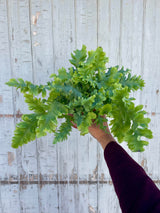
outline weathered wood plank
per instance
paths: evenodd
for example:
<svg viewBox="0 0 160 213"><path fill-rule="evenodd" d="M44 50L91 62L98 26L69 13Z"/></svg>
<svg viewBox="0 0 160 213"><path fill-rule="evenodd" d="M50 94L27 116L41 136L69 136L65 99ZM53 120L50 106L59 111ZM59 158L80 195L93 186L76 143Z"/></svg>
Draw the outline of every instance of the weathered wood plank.
<svg viewBox="0 0 160 213"><path fill-rule="evenodd" d="M0 67L1 65L0 72L0 113L3 114L13 114L12 92L12 89L8 87L5 83L6 82L11 78L12 74L11 72L12 66L10 62L10 44L8 38L8 25L7 8L6 1L1 1L0 4Z"/></svg>
<svg viewBox="0 0 160 213"><path fill-rule="evenodd" d="M120 19L122 11L121 10L121 2L113 1L107 0L109 1L99 1L98 8L98 46L102 46L106 54L109 58L109 64L106 66L108 67L117 65L119 62L120 56L121 28L120 30L121 24L121 19ZM97 203L98 208L98 212L118 212L119 210L119 206L118 204L116 195L114 191L113 185L106 184L108 185L99 184L98 186ZM99 170L98 171L98 177L99 181L110 181L111 177L110 176L109 171L104 158L104 153L103 149L99 145L98 154L99 158L98 165Z"/></svg>
<svg viewBox="0 0 160 213"><path fill-rule="evenodd" d="M139 155L139 163L143 166L150 177L154 179L159 179L160 174L159 171L159 152L160 148L159 139L158 127L159 117L160 108L158 103L160 102L159 92L159 82L160 76L159 67L160 63L159 59L160 47L159 42L160 44L160 37L159 39L160 31L159 21L160 15L160 2L155 0L156 1L144 1L143 10L144 8L143 29L143 36L142 57L142 61L141 74L146 83L145 89L141 92L141 97L140 102L145 105L145 108L149 114L149 116L151 119L150 127L153 132L153 139L149 140L149 145L146 149L145 152Z"/></svg>
<svg viewBox="0 0 160 213"><path fill-rule="evenodd" d="M19 192L21 192L20 196L21 208L21 212L24 213L35 213L40 212L39 198L38 195L38 189L37 185L23 184L20 189L21 191Z"/></svg>
<svg viewBox="0 0 160 213"><path fill-rule="evenodd" d="M19 185L17 184L8 184L6 185L2 185L0 186L1 192L1 206L0 210L1 210L0 212L3 213L10 213L14 212L18 213L22 212L20 208L19 201Z"/></svg>
<svg viewBox="0 0 160 213"><path fill-rule="evenodd" d="M11 1L8 5L8 16L10 36L11 59L13 68L13 72L12 74L14 78L16 78L20 77L26 80L32 80L32 70L31 51L30 34L30 30L29 25L30 27L29 18L29 9L28 1L21 1L19 5L16 1ZM30 148L26 145L27 149L25 154L25 146L22 147L17 150L18 165L19 171L19 175L26 176L27 176L30 169L29 170L30 165L31 167L35 166L33 170L32 168L33 173L36 173L36 164L35 147L36 149L35 143L33 143L33 142L29 144ZM28 113L29 111L22 95L19 91L14 91L13 95L14 97L14 114L24 113ZM19 122L20 120L16 118L15 117L15 122ZM29 152L29 156L27 156L27 152L28 152ZM14 58L17 58L17 61L14 60ZM32 159L34 161L29 161Z"/></svg>
<svg viewBox="0 0 160 213"><path fill-rule="evenodd" d="M95 50L97 46L97 15L96 17L97 11L97 2L95 1L78 1L76 4L76 30L77 48L81 48L83 43L87 46L87 50L91 50L91 49ZM97 156L95 156L97 153L97 142L91 138L88 133L88 135L83 136L79 136L78 150L80 150L79 153L78 159L79 169L79 179L82 180L80 179L88 180L88 178L92 179L94 175L94 169L96 174L97 170Z"/></svg>
<svg viewBox="0 0 160 213"><path fill-rule="evenodd" d="M55 61L54 72L57 73L58 68L64 67L68 70L71 65L69 61L71 52L75 49L75 25L74 12L75 14L74 7L74 1L60 0L52 1L53 5L53 16L52 20L53 24L53 39L54 53ZM75 133L73 133L74 137L73 137L71 132L71 136L66 141L59 143L55 145L57 154L57 178L59 182L63 180L68 182L70 180L77 179L77 160L76 155L77 151L76 149L77 147L75 139ZM59 212L72 212L74 208L74 203L76 203L75 198L73 193L75 188L69 184L65 185L60 184L58 187L57 193ZM59 121L59 126L63 121L63 120Z"/></svg>
<svg viewBox="0 0 160 213"><path fill-rule="evenodd" d="M12 72L12 77L17 78L22 78L25 80L33 81L32 57L32 53L30 33L30 24L29 3L27 0L22 1L9 1L7 5L8 13L8 17L9 35L11 56ZM37 185L30 191L21 188L20 181L22 180L29 181L32 175L36 175L37 173L36 145L34 141L26 145L17 149L17 165L18 171L19 189L20 208L22 212L27 212L31 206L26 206L29 205L28 200L23 200L32 192L35 197L33 205L33 212L38 210L38 193L33 191L37 188ZM13 89L13 94L14 114L29 113L28 108L24 101L23 95L20 92ZM19 120L15 118L15 123L19 122Z"/></svg>
<svg viewBox="0 0 160 213"><path fill-rule="evenodd" d="M69 62L68 63L68 59L70 59L70 54L74 47L73 39L74 35L74 21L73 17L71 20L70 14L74 14L74 6L73 2L61 1L56 1L54 2L53 3L53 22L54 42L55 62L55 71L57 74L57 70L62 67L65 67L66 69L70 66L71 66ZM68 156L68 150L71 149L72 151L72 146L75 144L69 138L68 140L63 142L56 145L57 146L58 162L59 178L64 180L68 180L68 173L67 169L71 169L69 167L69 163L67 162ZM64 18L65 15L65 20Z"/></svg>
<svg viewBox="0 0 160 213"><path fill-rule="evenodd" d="M141 94L141 103L145 105L146 105L146 109L149 113L153 112L154 113L159 113L160 111L160 107L158 103L160 102L159 89L159 83L160 75L159 68L160 62L159 58L160 48L160 35L159 37L160 31L159 19L160 17L160 2L156 0L152 1L144 1L144 27L143 40L142 61L142 73L141 73L146 83L144 90Z"/></svg>
<svg viewBox="0 0 160 213"><path fill-rule="evenodd" d="M109 63L108 65L106 64L107 67L117 65L119 60L119 52L120 32L120 16L121 12L120 7L120 2L107 0L108 1L99 1L98 8L98 46L102 46L105 52L106 52L106 56L109 57ZM98 154L99 158L99 162L98 167L99 167L98 176L99 180L101 181L110 179L109 171L107 167L106 163L104 159L104 154L103 149L99 146Z"/></svg>
<svg viewBox="0 0 160 213"><path fill-rule="evenodd" d="M75 4L76 12L76 38L77 48L81 48L83 43L87 46L87 50L95 50L97 47L97 2L96 0L92 1L90 0L86 1L82 0L83 1L76 1L76 6ZM86 180L91 181L89 180L97 181L98 175L98 158L97 153L98 145L96 140L95 140L88 134L89 135L82 136L78 135L78 145L77 149L78 157L78 163L79 181L82 180ZM92 212L91 210L93 209L93 213L97 208L97 193L98 185L96 184L94 188L90 185L88 185L88 189L84 186L79 185L79 192L83 192L84 196L80 196L79 205L77 211L80 212ZM94 191L94 196L89 192L93 191L92 192ZM90 199L90 196L92 196L92 199Z"/></svg>
<svg viewBox="0 0 160 213"><path fill-rule="evenodd" d="M135 1L137 2L129 1L121 1L121 23L119 47L119 64L125 68L127 68L131 69L131 72L134 76L134 74L139 75L141 74L142 58L141 53L142 55L142 49L143 41L142 43L143 29L143 2L141 1ZM121 144L130 155L132 157L137 161L138 161L138 154L136 153L131 152L128 148L127 144L125 142ZM140 104L140 95L141 91L137 91L133 93L129 96L137 98L134 102L135 104L136 105Z"/></svg>
<svg viewBox="0 0 160 213"><path fill-rule="evenodd" d="M12 93L12 89L8 87L5 83L12 77L12 66L11 59L9 29L8 22L8 18L7 1L2 1L4 2L0 2L0 61L1 67L0 76L0 110L1 114L13 114L14 110ZM1 145L0 158L0 181L5 179L12 180L17 179L17 167L16 152L11 147L11 134L13 134L14 126L14 120L10 120L9 118L1 117L0 120L0 141ZM19 200L18 193L14 195L14 193L10 193L9 200L8 198L9 191L9 186L4 187L0 185L0 210L2 213L7 212L11 212L11 210L16 212L20 212L19 208ZM17 187L17 193L19 190Z"/></svg>
<svg viewBox="0 0 160 213"><path fill-rule="evenodd" d="M111 66L115 66L119 64L119 56L120 52L119 48L120 42L120 36L121 18L121 12L120 7L121 7L120 3L121 1L112 0L103 1L105 0L101 0L99 1L98 2L98 46L102 46L105 52L106 52L106 56L109 57L109 62L108 67Z"/></svg>
<svg viewBox="0 0 160 213"><path fill-rule="evenodd" d="M0 179L9 181L9 180L13 181L18 179L17 168L17 161L16 152L11 146L11 140L14 129L14 119L8 118L0 118L0 127L1 125L0 132L0 148L1 146L0 153ZM9 127L11 128L8 128Z"/></svg>
<svg viewBox="0 0 160 213"><path fill-rule="evenodd" d="M105 185L104 184L100 184L99 186L98 199L98 205L99 211L97 212L102 213L112 213L116 212L117 213L121 213L121 211L118 199L116 194L112 183Z"/></svg>
<svg viewBox="0 0 160 213"><path fill-rule="evenodd" d="M46 82L50 80L49 77L51 73L55 72L55 59L53 41L53 22L52 18L53 8L52 1L44 1L46 2L38 1L32 1L30 2L31 34L32 49L33 65L33 79L34 83L39 84L46 84ZM38 183L39 212L45 212L52 208L56 211L58 203L53 201L51 205L50 202L50 198L46 204L47 192L45 196L45 189L49 188L48 181L53 180L57 180L57 161L56 146L52 145L53 138L53 134L49 134L45 137L40 138L36 140L37 150L37 154L36 152L37 160L37 170L39 185ZM52 197L56 201L57 201L57 184L54 187L55 192ZM46 181L45 185L44 186L43 181Z"/></svg>
<svg viewBox="0 0 160 213"><path fill-rule="evenodd" d="M49 184L47 184L43 185L40 189L39 194L39 211L37 212L42 213L52 213L50 212L58 213L59 211L58 203L57 190L57 184L53 184L47 185Z"/></svg>

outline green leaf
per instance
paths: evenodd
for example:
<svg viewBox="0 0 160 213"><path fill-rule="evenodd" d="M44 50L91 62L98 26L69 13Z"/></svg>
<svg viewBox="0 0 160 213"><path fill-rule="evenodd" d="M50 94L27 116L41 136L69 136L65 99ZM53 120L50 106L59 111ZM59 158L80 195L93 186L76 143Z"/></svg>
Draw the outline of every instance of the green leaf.
<svg viewBox="0 0 160 213"><path fill-rule="evenodd" d="M103 106L102 107L99 112L100 115L104 115L107 114L112 111L112 105L110 104L106 104Z"/></svg>
<svg viewBox="0 0 160 213"><path fill-rule="evenodd" d="M22 116L23 121L22 121L16 125L16 128L14 132L14 137L12 139L12 147L15 148L19 148L17 147L24 145L22 144L26 144L31 141L35 140L36 136L37 120L37 115L35 114L26 114Z"/></svg>
<svg viewBox="0 0 160 213"><path fill-rule="evenodd" d="M39 94L38 91L39 87L36 85L30 84L29 87L30 91L29 89L30 93L31 94L32 94L36 96Z"/></svg>
<svg viewBox="0 0 160 213"><path fill-rule="evenodd" d="M45 112L47 108L47 107L42 101L39 97L39 99L34 97L32 97L34 96L30 94L26 94L24 95L25 99L25 102L28 103L29 110L33 110L34 112L38 114L41 113L45 113Z"/></svg>
<svg viewBox="0 0 160 213"><path fill-rule="evenodd" d="M97 117L95 113L93 112L89 112L87 115L83 116L82 115L82 120L81 124L77 127L80 131L82 136L83 135L84 135L88 133L89 132L88 127L92 124L92 120L96 118Z"/></svg>
<svg viewBox="0 0 160 213"><path fill-rule="evenodd" d="M42 97L44 98L46 95L46 88L43 88L42 91Z"/></svg>
<svg viewBox="0 0 160 213"><path fill-rule="evenodd" d="M141 79L141 76L137 76L135 75L131 76L131 74L129 70L127 70L128 76L126 76L124 71L120 70L122 71L120 71L123 75L121 78L120 82L124 88L125 87L127 86L129 90L130 92L130 90L134 91L140 89L142 90L143 86L144 88L145 83L143 79Z"/></svg>
<svg viewBox="0 0 160 213"><path fill-rule="evenodd" d="M47 132L52 133L50 132L55 132L58 123L57 119L59 115L60 116L63 114L67 114L68 112L68 111L67 107L62 104L58 102L55 101L51 103L48 103L48 110L44 113L38 116L37 115L38 121L38 127L36 131L37 137L39 137L43 136L47 134Z"/></svg>
<svg viewBox="0 0 160 213"><path fill-rule="evenodd" d="M67 120L63 123L61 125L58 131L54 133L55 137L54 138L53 144L57 144L55 143L66 140L68 136L69 136L72 129L72 124L70 120L71 119L65 119Z"/></svg>
<svg viewBox="0 0 160 213"><path fill-rule="evenodd" d="M13 78L11 79L7 82L6 81L6 85L15 87L19 88L19 84L17 80Z"/></svg>
<svg viewBox="0 0 160 213"><path fill-rule="evenodd" d="M87 56L86 46L84 45L83 45L81 50L75 50L74 53L76 54L71 53L71 55L72 59L69 60L71 64L72 64L76 67L79 67L80 66L82 62L84 62Z"/></svg>

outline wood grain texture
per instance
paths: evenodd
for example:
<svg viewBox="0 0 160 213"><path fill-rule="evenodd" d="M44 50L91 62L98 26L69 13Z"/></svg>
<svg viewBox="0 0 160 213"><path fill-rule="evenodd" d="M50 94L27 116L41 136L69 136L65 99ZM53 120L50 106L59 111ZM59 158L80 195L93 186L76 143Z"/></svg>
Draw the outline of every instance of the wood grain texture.
<svg viewBox="0 0 160 213"><path fill-rule="evenodd" d="M75 48L75 8L74 1L60 0L52 1L53 5L53 19L52 17L53 25L53 39L54 53L55 61L54 72L57 73L58 69L63 67L67 69L71 66L68 60L71 57L70 54ZM56 145L56 147L57 179L59 181L63 181L61 180L67 181L67 185L61 184L58 185L57 193L58 209L59 212L70 212L74 211L74 205L77 201L75 195L75 191L74 186L70 185L68 181L73 179L77 180L77 159L75 155L77 151L76 149L76 145L75 141L71 135L67 140L63 142ZM59 125L64 121L65 120L60 120Z"/></svg>
<svg viewBox="0 0 160 213"><path fill-rule="evenodd" d="M110 0L49 0L45 1L35 0L1 0L0 6L0 128L0 213L8 213L12 212L21 213L76 213L108 213L121 212L110 175L104 159L103 150L94 138L89 135L81 136L76 129L72 129L71 134L66 141L53 145L53 135L49 134L45 137L36 140L16 150L11 148L11 141L16 123L21 120L21 115L30 112L25 104L23 96L20 92L3 84L13 77L19 77L37 84L43 84L50 80L49 77L51 73L56 73L61 66L67 68L72 65L68 61L71 52L85 44L88 50L94 49L98 46L102 46L109 58L108 66L122 65L132 70L132 74L142 75L146 83L145 90L131 94L136 98L135 104L144 104L144 108L151 119L150 127L154 137L146 148L144 153L132 153L128 148L125 142L120 145L144 168L146 172L154 181L159 188L160 181L159 157L160 147L160 136L159 131L160 113L159 84L160 76L159 72L160 58L160 27L159 23L160 15L160 0L145 0L141 1L135 0L122 1ZM60 120L59 125L64 121Z"/></svg>
<svg viewBox="0 0 160 213"><path fill-rule="evenodd" d="M8 87L5 83L6 82L11 78L12 74L12 66L10 62L10 44L8 30L8 25L7 6L6 1L1 1L0 4L0 66L1 64L0 71L0 113L2 114L6 114L10 113L13 114L12 92L12 89Z"/></svg>
<svg viewBox="0 0 160 213"><path fill-rule="evenodd" d="M8 21L9 32L10 50L10 58L12 66L12 78L22 78L25 80L33 81L34 73L32 61L32 50L30 32L30 17L29 2L27 0L23 1L7 1ZM26 191L24 187L21 187L21 180L29 181L30 177L37 174L37 165L36 146L36 142L32 142L27 145L19 148L16 150L17 162L17 170L19 185L19 196L20 208L21 212L31 211L32 208L35 213L39 207L38 200L38 194L36 189L37 185L34 186L33 191L34 189L34 201L32 207L28 206L29 204L27 199L26 199L30 192L32 194L32 189L26 189ZM23 95L20 92L13 89L13 94L14 114L29 113L27 106L24 101ZM17 119L14 115L14 120L15 124L21 120Z"/></svg>
<svg viewBox="0 0 160 213"><path fill-rule="evenodd" d="M160 100L158 91L159 89L159 81L160 77L159 72L159 65L160 61L159 54L160 49L159 42L159 36L160 30L159 21L160 2L155 0L156 1L144 1L143 8L144 12L143 19L143 33L142 40L143 38L142 53L142 59L141 74L146 83L145 89L141 92L140 101L141 104L144 104L146 111L150 113L148 117L152 118L151 119L150 127L153 132L154 139L150 140L149 146L147 147L145 152L139 155L139 162L145 169L148 174L154 179L159 179L159 167L157 163L159 160L159 152L160 148L159 139L159 129L158 125L159 119L159 110L160 112L159 106Z"/></svg>
<svg viewBox="0 0 160 213"><path fill-rule="evenodd" d="M2 185L0 186L1 192L1 205L2 205L0 209L2 213L10 213L15 212L19 213L21 212L19 202L19 185L17 184L11 184L13 185L8 184L6 185Z"/></svg>
<svg viewBox="0 0 160 213"><path fill-rule="evenodd" d="M141 73L146 83L146 86L141 94L141 103L145 105L146 105L146 110L151 113L152 112L160 112L160 107L158 103L160 102L159 89L159 81L160 77L159 66L160 60L159 56L160 46L160 40L159 36L160 30L159 20L160 14L159 15L160 6L160 2L155 0L153 1L145 1L144 4L144 22L143 45L143 49L142 68Z"/></svg>
<svg viewBox="0 0 160 213"><path fill-rule="evenodd" d="M107 0L108 1L99 1L98 6L98 46L102 46L106 52L106 56L110 58L109 59L108 67L117 65L118 64L119 56L119 52L120 32L120 22L121 6L120 2ZM105 160L104 161L103 149L99 146L98 152L99 160L99 174L98 172L99 179L103 181L110 180L110 175Z"/></svg>
<svg viewBox="0 0 160 213"><path fill-rule="evenodd" d="M78 212L98 212L97 199L98 193L97 195L98 187L98 158L97 154L98 146L97 142L89 135L84 136L86 137L79 136L78 141L78 150L77 148L78 156L78 162L79 180L89 180L97 181L97 185L93 188L93 186L92 185L88 185L88 189L84 186L79 186L79 189L83 195L84 192L85 196L81 198L80 203L78 207ZM96 49L98 44L97 41L97 14L97 1L95 0L90 0L86 1L82 0L83 1L76 1L76 34L77 48L81 48L83 43L87 46L87 50L89 50ZM94 193L94 196L92 196L92 200L90 200L90 195L91 197L92 193Z"/></svg>
<svg viewBox="0 0 160 213"><path fill-rule="evenodd" d="M55 60L53 43L52 14L52 1L30 1L29 9L30 13L30 23L31 21L30 30L31 40L32 56L33 78L33 82L39 85L42 84L46 84L49 79L50 74L54 72L54 60ZM38 198L39 212L45 212L47 207L45 207L46 203L46 199L44 193L43 187L48 188L47 184L49 180L56 180L57 176L57 162L56 147L52 145L53 135L47 135L47 136L36 140L36 153L38 181ZM55 185L55 191L57 194L57 185ZM56 207L53 206L54 202L53 202L52 206L54 210ZM45 181L46 185L43 184L43 181ZM54 195L55 197L55 192Z"/></svg>

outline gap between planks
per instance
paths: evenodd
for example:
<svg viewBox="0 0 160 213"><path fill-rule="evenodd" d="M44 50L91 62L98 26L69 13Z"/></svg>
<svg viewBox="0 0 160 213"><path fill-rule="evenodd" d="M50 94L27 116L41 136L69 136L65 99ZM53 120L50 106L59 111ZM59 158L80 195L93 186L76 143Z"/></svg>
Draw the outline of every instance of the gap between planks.
<svg viewBox="0 0 160 213"><path fill-rule="evenodd" d="M14 116L14 114L0 114L0 118L13 118ZM151 116L160 115L160 113L158 112L147 112L147 115L153 115ZM17 118L21 118L23 114L16 114L15 117Z"/></svg>
<svg viewBox="0 0 160 213"><path fill-rule="evenodd" d="M113 181L112 180L104 181L96 180L98 181L91 181L84 180L80 181L21 181L20 180L20 184L24 185L22 184L26 185L33 184L39 184L40 182L40 185L57 184L85 184L89 185L96 184L99 182L101 184L107 184L112 185L113 183ZM4 180L0 181L1 186L2 185L17 184L19 183L19 181L11 181ZM152 181L156 184L160 184L160 180L154 180Z"/></svg>

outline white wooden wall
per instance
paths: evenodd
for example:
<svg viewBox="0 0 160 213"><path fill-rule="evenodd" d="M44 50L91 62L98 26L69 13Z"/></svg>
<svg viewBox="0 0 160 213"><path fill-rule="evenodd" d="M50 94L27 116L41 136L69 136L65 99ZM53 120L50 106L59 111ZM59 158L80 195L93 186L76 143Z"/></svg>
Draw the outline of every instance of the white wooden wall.
<svg viewBox="0 0 160 213"><path fill-rule="evenodd" d="M147 173L154 181L160 187L160 104L160 0L155 0L0 0L0 181L0 213L106 213L117 213L121 212L109 173L104 158L102 149L96 141L89 135L82 137L74 128L68 140L56 145L52 145L53 135L49 135L32 142L16 150L11 148L11 141L16 123L20 120L21 114L29 112L23 98L19 92L3 84L10 79L20 77L38 84L49 80L49 75L61 67L68 67L71 51L85 44L89 50L94 49L98 46L102 46L110 59L109 66L118 64L132 69L133 74L141 74L146 83L144 90L135 94L137 104L143 104L151 120L150 126L154 136L144 153L131 153L124 142L122 145L137 162L144 167Z"/></svg>

